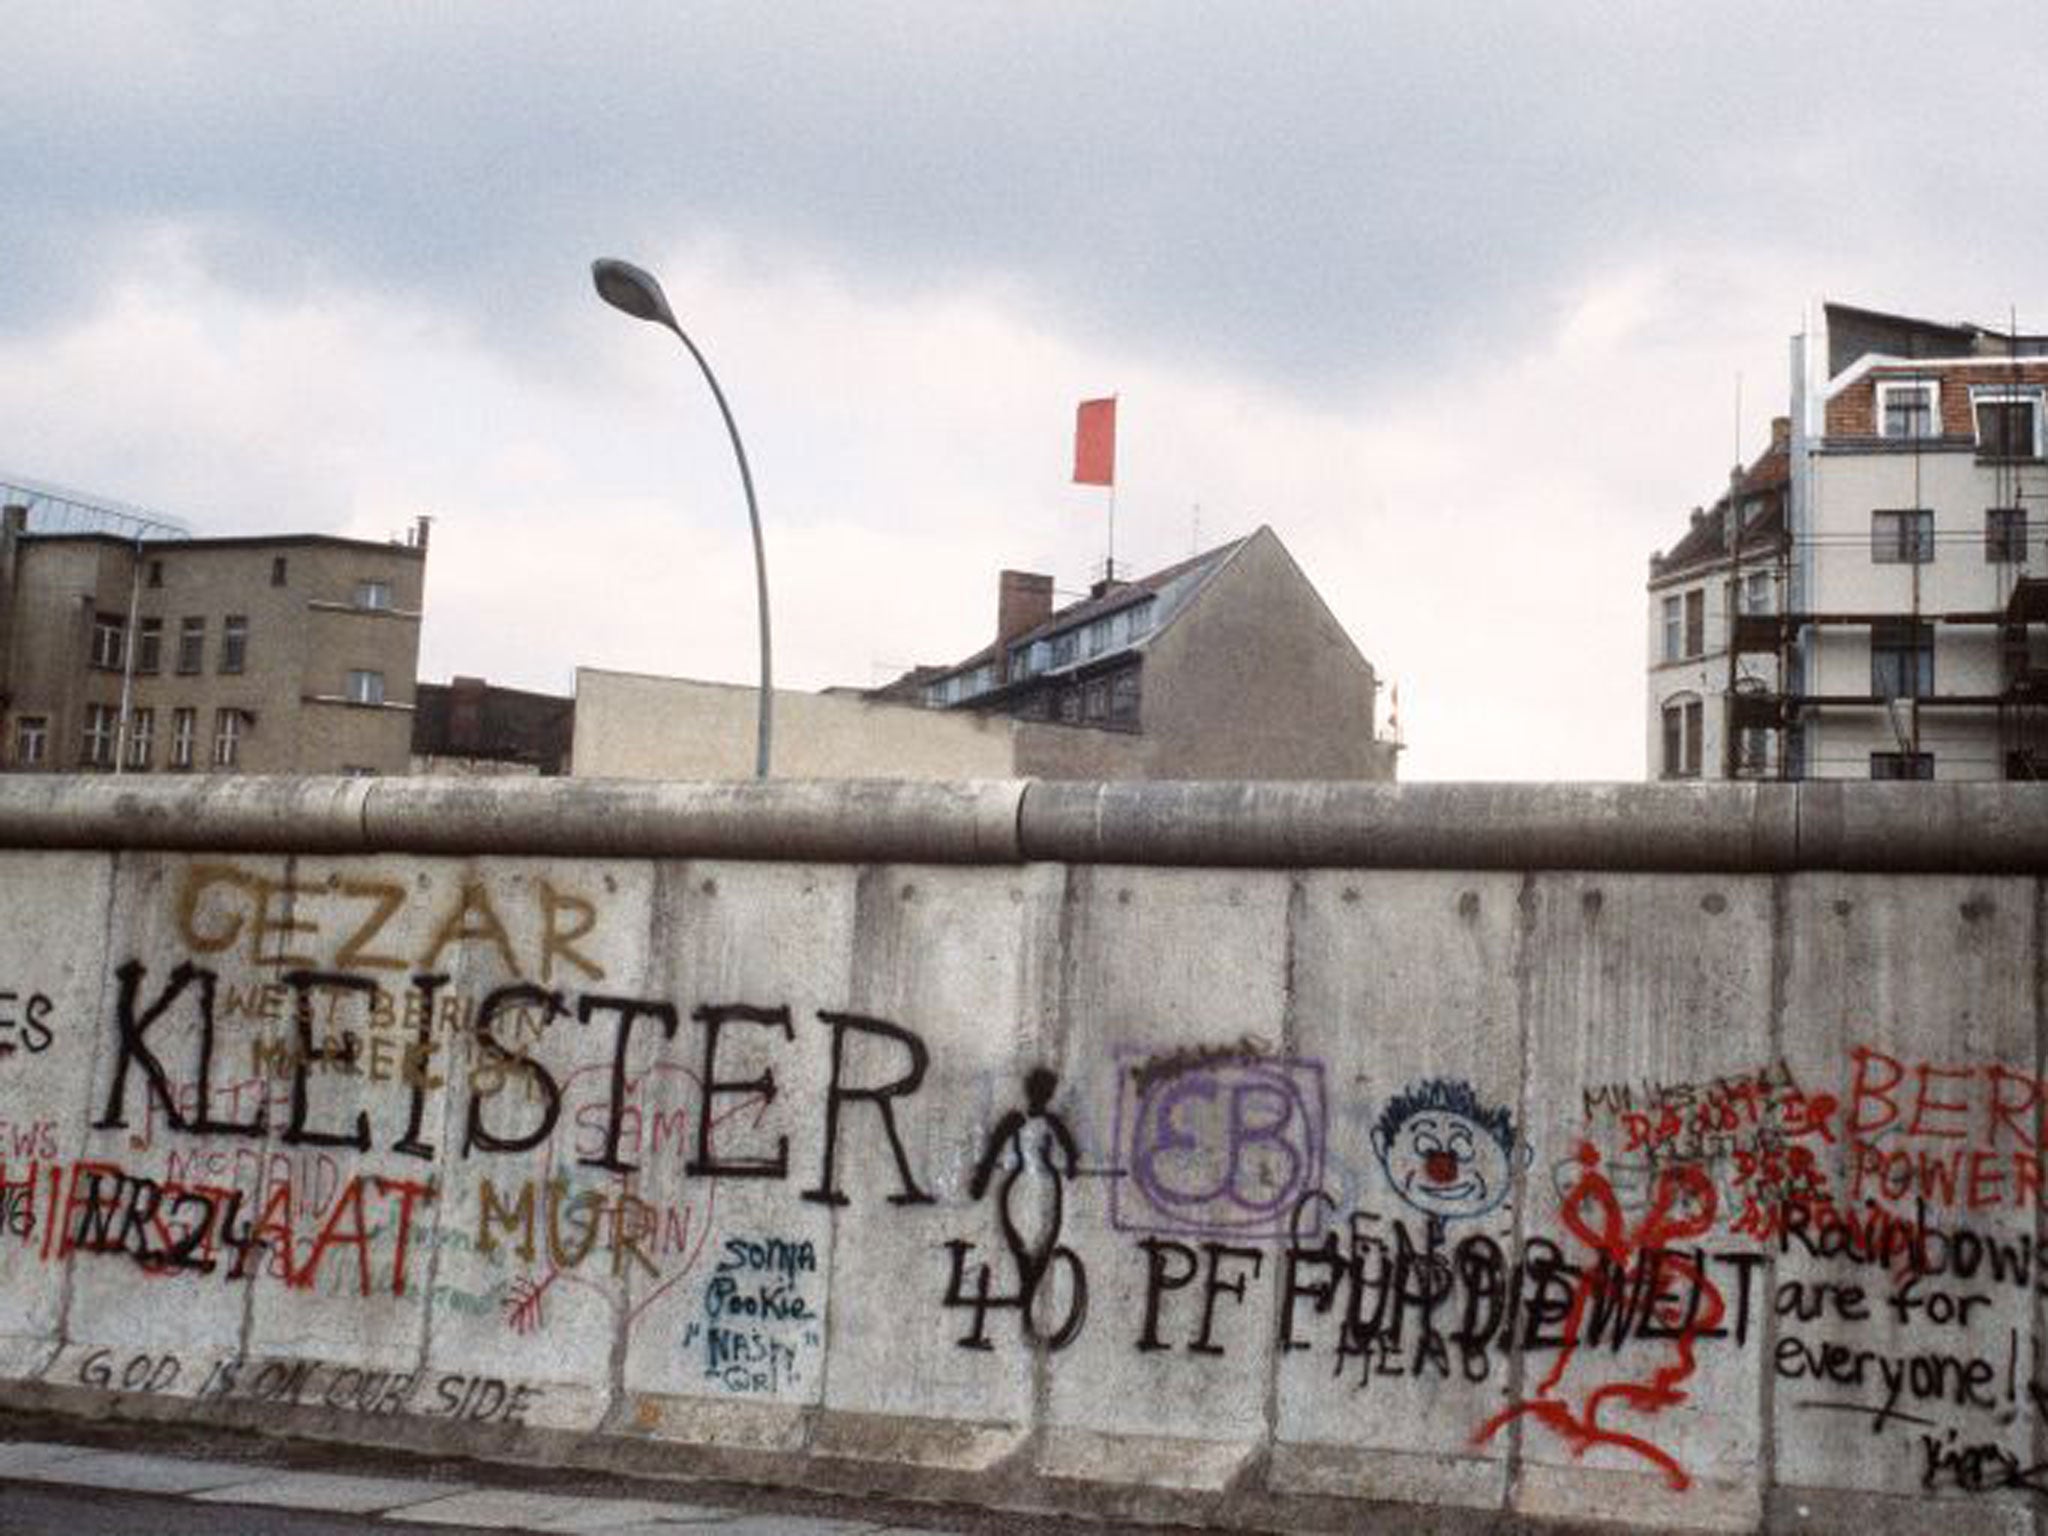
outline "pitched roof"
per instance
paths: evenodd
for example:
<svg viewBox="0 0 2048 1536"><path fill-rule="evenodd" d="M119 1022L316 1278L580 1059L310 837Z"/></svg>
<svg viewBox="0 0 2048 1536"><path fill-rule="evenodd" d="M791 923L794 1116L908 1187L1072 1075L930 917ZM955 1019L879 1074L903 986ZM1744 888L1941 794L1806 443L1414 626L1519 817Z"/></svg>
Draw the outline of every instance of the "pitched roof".
<svg viewBox="0 0 2048 1536"><path fill-rule="evenodd" d="M1786 537L1785 494L1790 484L1789 446L1777 439L1741 473L1734 490L1744 504L1744 523L1739 537L1742 551L1774 550ZM1696 512L1686 533L1671 550L1651 557L1652 582L1673 573L1728 558L1726 531L1728 495L1725 491L1709 510Z"/></svg>
<svg viewBox="0 0 2048 1536"><path fill-rule="evenodd" d="M1006 641L1011 648L1069 630L1152 598L1164 604L1147 634L1124 648L1137 648L1159 630L1186 601L1254 535L1247 535L1130 581L1118 581L1052 613L1046 620ZM944 677L971 670L996 659L997 647L993 642L951 665L917 667L869 695L897 697L919 693L925 686Z"/></svg>

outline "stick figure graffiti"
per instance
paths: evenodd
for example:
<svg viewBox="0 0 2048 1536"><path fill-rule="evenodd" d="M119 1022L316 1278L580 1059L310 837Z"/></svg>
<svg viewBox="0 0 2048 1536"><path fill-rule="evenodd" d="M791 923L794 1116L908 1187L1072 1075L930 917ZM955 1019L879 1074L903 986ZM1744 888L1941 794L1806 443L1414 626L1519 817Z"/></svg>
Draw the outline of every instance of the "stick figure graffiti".
<svg viewBox="0 0 2048 1536"><path fill-rule="evenodd" d="M1516 1161L1527 1161L1528 1147L1519 1148L1510 1113L1504 1106L1485 1107L1470 1084L1461 1079L1433 1078L1419 1080L1387 1103L1371 1136L1375 1152L1397 1196L1435 1223L1483 1215L1498 1206L1508 1193Z"/></svg>
<svg viewBox="0 0 2048 1536"><path fill-rule="evenodd" d="M985 1320L990 1309L1016 1307L1025 1336L1056 1351L1076 1338L1086 1317L1087 1295L1086 1271L1077 1253L1058 1242L1064 1219L1066 1181L1079 1173L1079 1150L1065 1120L1049 1107L1058 1079L1052 1070L1039 1066L1026 1075L1026 1109L1008 1111L991 1131L969 1184L970 1197L982 1200L1000 1163L1007 1161L997 1196L997 1219L1016 1270L1016 1291L1004 1297L992 1292L990 1265L979 1263L972 1293L965 1290L967 1260L975 1245L962 1239L947 1243L952 1268L944 1304L970 1308L975 1316L971 1333L957 1342L964 1348L990 1349ZM1039 1298L1054 1293L1055 1317L1040 1318ZM1058 1267L1065 1268L1064 1283L1046 1284Z"/></svg>

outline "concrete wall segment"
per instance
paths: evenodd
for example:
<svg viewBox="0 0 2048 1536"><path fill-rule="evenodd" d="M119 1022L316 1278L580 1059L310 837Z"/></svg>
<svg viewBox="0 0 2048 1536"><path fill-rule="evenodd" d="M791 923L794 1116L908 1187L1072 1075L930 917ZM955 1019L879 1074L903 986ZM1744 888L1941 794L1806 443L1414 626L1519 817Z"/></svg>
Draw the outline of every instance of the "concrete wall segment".
<svg viewBox="0 0 2048 1536"><path fill-rule="evenodd" d="M2031 798L1945 785L1799 791L1453 786L941 787L894 798L856 786L659 786L468 798L394 783L379 837L361 785L84 786L97 826L156 839L173 814L281 845L0 849L0 1381L22 1402L242 1422L338 1437L1291 1529L1346 1528L1389 1506L1448 1530L1615 1519L1666 1529L1810 1529L1801 1507L1867 1529L2026 1530L2044 1503L2031 1468L2048 1460L2041 824ZM212 1271L169 1264L177 1198L213 1190ZM922 804L948 857L878 859ZM652 857L602 822L607 805L693 852ZM0 813L50 823L67 796L6 784ZM1935 1256L1917 1267L1849 1251L1881 1228ZM469 853L394 848L468 825L499 841ZM299 1073L299 993L315 1050L356 1056ZM364 849L311 847L351 807ZM793 806L795 841L777 844L768 816ZM833 836L842 857L776 856ZM398 1047L430 1044L419 1076Z"/></svg>

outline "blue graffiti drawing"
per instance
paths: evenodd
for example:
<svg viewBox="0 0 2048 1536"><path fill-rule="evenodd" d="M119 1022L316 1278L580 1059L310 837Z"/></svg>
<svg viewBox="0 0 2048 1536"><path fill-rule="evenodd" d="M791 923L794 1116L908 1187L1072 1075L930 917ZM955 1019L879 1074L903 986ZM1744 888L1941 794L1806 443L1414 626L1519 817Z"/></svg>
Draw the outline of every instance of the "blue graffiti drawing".
<svg viewBox="0 0 2048 1536"><path fill-rule="evenodd" d="M1417 1081L1387 1103L1372 1133L1372 1144L1391 1185L1402 1200L1434 1221L1477 1217L1496 1208L1508 1193L1516 1163L1527 1160L1527 1148L1518 1146L1511 1115L1505 1107L1484 1105L1469 1083L1461 1079L1431 1078Z"/></svg>

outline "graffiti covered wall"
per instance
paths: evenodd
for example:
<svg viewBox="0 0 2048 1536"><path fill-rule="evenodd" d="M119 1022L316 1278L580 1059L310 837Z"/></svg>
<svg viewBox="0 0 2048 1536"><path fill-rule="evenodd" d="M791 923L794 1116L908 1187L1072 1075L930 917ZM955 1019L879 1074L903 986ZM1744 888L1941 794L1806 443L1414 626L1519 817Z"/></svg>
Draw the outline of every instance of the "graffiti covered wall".
<svg viewBox="0 0 2048 1536"><path fill-rule="evenodd" d="M129 851L0 853L0 1376L50 1404L220 1417L374 1441L433 1434L460 1448L583 1457L651 1448L764 1475L898 1479L1000 1503L1119 1488L1214 1515L1311 1523L1368 1499L1738 1530L1939 1498L1956 1529L2025 1529L2048 1502L2048 1352L2044 1344L2040 891L2028 875L1386 869Z"/></svg>

